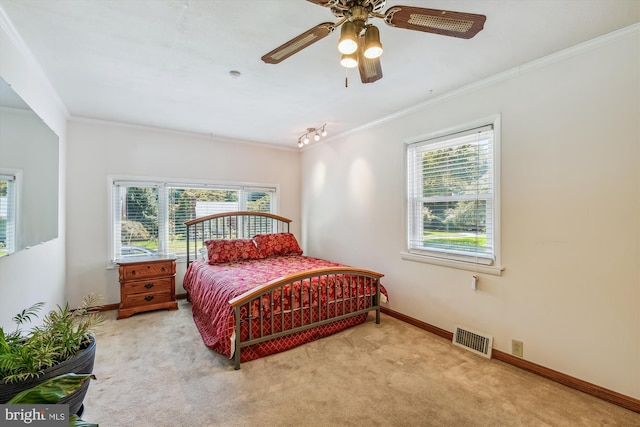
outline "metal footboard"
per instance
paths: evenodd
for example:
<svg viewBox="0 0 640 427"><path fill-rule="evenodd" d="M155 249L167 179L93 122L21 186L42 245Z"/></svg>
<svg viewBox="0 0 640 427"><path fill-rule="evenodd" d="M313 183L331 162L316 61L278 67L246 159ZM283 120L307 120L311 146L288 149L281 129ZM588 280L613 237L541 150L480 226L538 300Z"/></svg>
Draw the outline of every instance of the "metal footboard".
<svg viewBox="0 0 640 427"><path fill-rule="evenodd" d="M277 279L237 297L230 301L235 313L235 338L234 369L240 369L241 348L363 314L376 310L376 323L380 324L380 279L383 275L372 271L345 267L335 267L306 271Z"/></svg>

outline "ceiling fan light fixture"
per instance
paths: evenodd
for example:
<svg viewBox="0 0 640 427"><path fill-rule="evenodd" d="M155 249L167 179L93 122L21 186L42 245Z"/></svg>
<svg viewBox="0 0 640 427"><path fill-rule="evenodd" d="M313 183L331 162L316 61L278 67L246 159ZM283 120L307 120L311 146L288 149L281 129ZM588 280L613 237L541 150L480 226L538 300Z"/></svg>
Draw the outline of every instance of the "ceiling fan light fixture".
<svg viewBox="0 0 640 427"><path fill-rule="evenodd" d="M320 134L317 133L317 130L316 133L314 135L314 141L319 141L320 139Z"/></svg>
<svg viewBox="0 0 640 427"><path fill-rule="evenodd" d="M347 21L342 25L341 34L339 41L338 48L341 53L345 54L349 54L353 53L357 50L358 44L357 39L358 41L357 29L356 25L352 21Z"/></svg>
<svg viewBox="0 0 640 427"><path fill-rule="evenodd" d="M358 66L358 63L356 53L354 52L355 53L347 54L342 54L340 62L341 65L346 68L354 68Z"/></svg>
<svg viewBox="0 0 640 427"><path fill-rule="evenodd" d="M329 9L339 21L321 23L288 41L261 57L265 63L276 64L322 39L341 27L341 32L338 44L339 53L346 55L356 53L358 70L362 83L374 83L383 77L380 59L383 51L378 28L368 23L369 19L382 19L385 24L392 27L464 39L470 39L483 30L486 19L485 15L412 6L393 6L384 11L387 0L307 0L310 2ZM357 63L348 58L342 57L341 64L346 67L354 67ZM345 87L348 87L348 75L345 75Z"/></svg>
<svg viewBox="0 0 640 427"><path fill-rule="evenodd" d="M310 140L309 139L307 135L306 134L303 140L303 144L308 144Z"/></svg>
<svg viewBox="0 0 640 427"><path fill-rule="evenodd" d="M378 28L373 25L369 25L366 29L364 39L364 55L366 58L373 59L377 58L381 56L383 52L383 48L380 41L380 37Z"/></svg>

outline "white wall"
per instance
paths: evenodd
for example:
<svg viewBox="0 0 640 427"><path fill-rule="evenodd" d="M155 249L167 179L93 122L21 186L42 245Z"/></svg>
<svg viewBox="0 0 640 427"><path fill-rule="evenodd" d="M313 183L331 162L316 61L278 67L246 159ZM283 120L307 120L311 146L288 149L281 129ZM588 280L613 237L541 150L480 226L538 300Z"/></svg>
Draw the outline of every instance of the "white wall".
<svg viewBox="0 0 640 427"><path fill-rule="evenodd" d="M524 341L524 359L636 398L640 396L640 28L636 26L462 90L376 126L314 146L302 153L304 237L308 254L384 272L383 282L390 293L390 308L451 332L459 324L494 335L494 348L511 354L511 339ZM494 115L501 114L501 167L502 264L505 269L501 276L481 274L478 292L470 288L470 272L400 259L400 252L405 250L404 195L405 172L403 166L405 140Z"/></svg>
<svg viewBox="0 0 640 427"><path fill-rule="evenodd" d="M16 247L20 249L49 240L58 236L58 192L59 156L58 137L32 110L0 108L0 167L10 171L19 171L19 189L17 197L17 208Z"/></svg>
<svg viewBox="0 0 640 427"><path fill-rule="evenodd" d="M109 262L110 190L108 176L157 177L175 180L205 180L212 181L274 184L279 186L279 214L292 219L292 232L300 234L300 156L298 150L278 149L235 141L227 142L197 135L94 121L71 120L68 127L67 176L67 263L68 293L71 301L78 301L89 292L101 294L106 305L120 302L118 275L117 269L107 268ZM176 292L183 293L182 280L185 270L185 263L178 263L176 278Z"/></svg>
<svg viewBox="0 0 640 427"><path fill-rule="evenodd" d="M56 304L65 304L65 203L65 174L66 124L67 112L38 64L30 53L6 16L4 10L0 8L0 74L25 101L59 137L59 173L58 238L5 257L0 258L0 327L13 328L11 318L18 312L36 302L43 301L47 303L45 310L54 308Z"/></svg>

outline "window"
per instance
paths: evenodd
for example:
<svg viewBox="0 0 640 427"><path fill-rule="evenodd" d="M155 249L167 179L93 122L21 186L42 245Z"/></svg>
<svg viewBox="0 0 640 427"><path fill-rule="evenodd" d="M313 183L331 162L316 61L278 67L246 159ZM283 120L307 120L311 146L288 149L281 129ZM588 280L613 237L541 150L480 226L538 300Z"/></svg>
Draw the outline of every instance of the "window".
<svg viewBox="0 0 640 427"><path fill-rule="evenodd" d="M413 143L407 146L408 200L408 249L411 254L472 264L494 265L497 255L497 205L496 194L497 182L494 125L490 124Z"/></svg>
<svg viewBox="0 0 640 427"><path fill-rule="evenodd" d="M17 184L17 175L10 173L6 173L0 172L0 257L13 253L15 250L16 234Z"/></svg>
<svg viewBox="0 0 640 427"><path fill-rule="evenodd" d="M233 185L214 185L114 180L112 185L113 205L112 217L113 241L112 259L141 255L164 254L175 254L179 257L186 255L186 229L185 222L198 217L229 211L255 211L275 213L277 189L273 187L268 187Z"/></svg>

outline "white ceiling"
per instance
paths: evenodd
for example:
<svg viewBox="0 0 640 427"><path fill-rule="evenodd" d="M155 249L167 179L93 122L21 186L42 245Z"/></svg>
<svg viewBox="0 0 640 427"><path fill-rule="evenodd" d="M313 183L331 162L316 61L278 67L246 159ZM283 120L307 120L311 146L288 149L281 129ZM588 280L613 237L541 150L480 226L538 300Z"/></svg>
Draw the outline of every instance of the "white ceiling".
<svg viewBox="0 0 640 427"><path fill-rule="evenodd" d="M390 27L376 19L385 51L381 59L384 78L363 86L356 71L349 72L349 86L345 88L345 69L340 66L337 45L339 30L279 64L264 64L259 57L317 24L336 20L330 10L304 0L0 0L0 5L43 69L72 117L84 117L213 135L220 137L296 147L297 137L307 129L326 123L330 136L340 134L460 87L640 21L640 0L387 0L387 8L399 4L487 15L484 29L470 41ZM235 79L228 72L238 70L242 75Z"/></svg>

